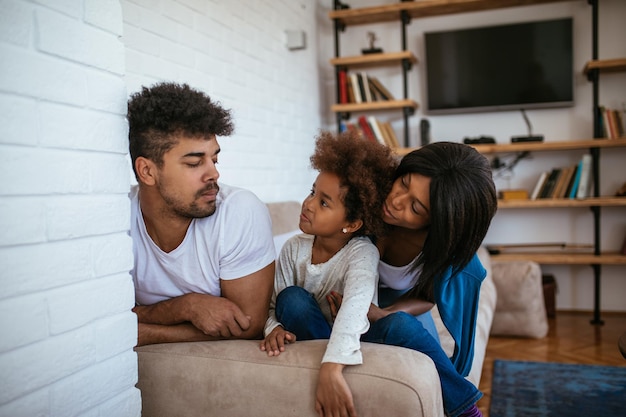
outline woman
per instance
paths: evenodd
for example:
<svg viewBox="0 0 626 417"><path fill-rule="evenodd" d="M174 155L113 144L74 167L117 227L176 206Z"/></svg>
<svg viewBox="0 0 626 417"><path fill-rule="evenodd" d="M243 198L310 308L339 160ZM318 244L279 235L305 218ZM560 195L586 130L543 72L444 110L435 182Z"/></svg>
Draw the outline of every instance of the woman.
<svg viewBox="0 0 626 417"><path fill-rule="evenodd" d="M444 408L448 416L481 416L475 403L483 395L465 378L471 369L480 285L487 274L476 255L497 208L497 197L488 160L471 147L459 143L436 142L409 153L402 160L395 173L393 187L384 204L382 217L389 227L388 233L376 243L380 251L379 273L379 306L371 305L368 316L372 326L361 340L407 347L425 353L433 359L441 380ZM455 341L454 355L449 359L441 347L429 311L436 303L443 321ZM334 312L340 304L340 295L335 295Z"/></svg>

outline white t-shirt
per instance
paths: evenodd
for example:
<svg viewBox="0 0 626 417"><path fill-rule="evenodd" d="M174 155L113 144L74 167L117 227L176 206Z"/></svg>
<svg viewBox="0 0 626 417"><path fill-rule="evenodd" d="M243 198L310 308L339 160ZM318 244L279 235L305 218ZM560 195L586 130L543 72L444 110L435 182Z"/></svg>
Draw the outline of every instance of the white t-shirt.
<svg viewBox="0 0 626 417"><path fill-rule="evenodd" d="M387 264L381 260L378 267L380 287L385 288L390 288L396 290L406 290L414 287L417 283L422 270L422 265L415 269L413 267L415 260L411 261L409 264L402 266L395 266Z"/></svg>
<svg viewBox="0 0 626 417"><path fill-rule="evenodd" d="M265 335L269 334L279 324L275 314L275 303L277 295L286 287L295 285L303 288L313 295L327 321L332 324L331 336L322 362L330 362L351 365L363 363L360 348L360 336L370 328L367 314L371 303L377 301L377 267L379 259L379 252L375 245L366 237L354 237L337 253L326 262L319 264L311 264L312 247L314 236L306 234L299 234L288 240L284 246L277 261L274 292L270 305L269 317L265 327ZM343 294L342 305L333 324L329 304L325 297L332 291Z"/></svg>
<svg viewBox="0 0 626 417"><path fill-rule="evenodd" d="M269 265L275 258L275 251L272 237L271 220L266 205L262 202L250 191L221 184L216 201L216 212L209 217L193 219L181 244L175 249L168 253L161 250L148 235L139 205L137 185L131 191L131 235L133 242L134 267L131 272L135 287L135 299L137 304L149 305L188 293L200 293L221 296L220 279L227 280L237 279L255 272Z"/></svg>

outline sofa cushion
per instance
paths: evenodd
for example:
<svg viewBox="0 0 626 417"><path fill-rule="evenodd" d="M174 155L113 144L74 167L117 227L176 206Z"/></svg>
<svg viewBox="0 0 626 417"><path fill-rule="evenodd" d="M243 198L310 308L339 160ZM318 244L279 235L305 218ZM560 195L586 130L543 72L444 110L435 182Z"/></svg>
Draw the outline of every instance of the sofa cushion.
<svg viewBox="0 0 626 417"><path fill-rule="evenodd" d="M153 417L183 415L187 417L214 416L224 417L253 415L257 417L295 416L299 417L316 416L314 406L319 367L327 344L326 340L301 341L287 347L286 351L277 357L268 357L266 353L259 350L259 341L245 340L230 340L214 342L175 343L150 345L137 348L140 380L137 386L142 391L143 415ZM344 374L353 393L358 416L444 416L438 374L430 358L421 353L398 347L362 342L364 364L346 367Z"/></svg>
<svg viewBox="0 0 626 417"><path fill-rule="evenodd" d="M528 261L521 261L501 262L493 261L492 266L494 281L498 295L496 311L491 330L491 335L514 336L522 336L538 338L544 337L548 331L548 325L543 294L542 276L540 267L537 263Z"/></svg>

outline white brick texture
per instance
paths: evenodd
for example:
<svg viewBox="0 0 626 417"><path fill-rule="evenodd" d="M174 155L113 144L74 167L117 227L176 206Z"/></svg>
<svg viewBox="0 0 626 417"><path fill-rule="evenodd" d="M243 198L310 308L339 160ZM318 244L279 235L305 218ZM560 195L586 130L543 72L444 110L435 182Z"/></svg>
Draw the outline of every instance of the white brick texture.
<svg viewBox="0 0 626 417"><path fill-rule="evenodd" d="M132 267L132 246L128 234L130 211L128 195L130 188L126 119L125 50L121 38L123 23L119 0L88 0L40 1L0 0L0 113L4 116L0 128L0 284L3 289L0 300L0 416L139 416L141 412L140 392L135 388L137 377L136 355L133 350L137 335L136 317L131 311L134 301L134 293L129 271Z"/></svg>
<svg viewBox="0 0 626 417"><path fill-rule="evenodd" d="M129 271L132 267L132 246L129 236L129 189L134 180L128 163L126 108L128 94L161 80L187 83L204 91L233 113L236 133L230 138L220 138L222 181L251 189L264 201L300 199L307 194L314 174L307 169L316 133L320 127L320 92L317 57L318 4L306 1L276 0L254 2L239 0L0 0L0 115L0 247L0 333L0 416L25 416L138 417L141 413L140 392L136 389L137 365L134 350L137 334L136 317L131 311L135 299ZM300 29L307 33L307 49L291 52L285 47L285 30Z"/></svg>

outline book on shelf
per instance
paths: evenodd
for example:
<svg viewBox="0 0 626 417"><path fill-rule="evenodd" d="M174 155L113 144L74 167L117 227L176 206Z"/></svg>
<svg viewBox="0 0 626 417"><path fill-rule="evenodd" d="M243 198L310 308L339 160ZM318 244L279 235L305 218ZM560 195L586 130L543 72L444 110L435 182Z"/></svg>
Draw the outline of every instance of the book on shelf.
<svg viewBox="0 0 626 417"><path fill-rule="evenodd" d="M581 160L580 175L576 198L581 199L586 198L590 196L591 188L592 172L591 174L592 166L592 158L590 154L584 154Z"/></svg>
<svg viewBox="0 0 626 417"><path fill-rule="evenodd" d="M582 169L582 158L577 164L573 178L572 186L570 188L568 196L571 200L572 199L576 198L577 192L579 185L580 181L580 177Z"/></svg>
<svg viewBox="0 0 626 417"><path fill-rule="evenodd" d="M376 77L370 76L369 78L369 82L376 91L377 96L382 97L383 100L395 100L395 99L391 92L386 88L384 86Z"/></svg>
<svg viewBox="0 0 626 417"><path fill-rule="evenodd" d="M387 146L393 149L399 147L399 143L391 125L390 122L383 122L379 120L374 116L359 116L356 121L346 120L341 120L339 127L340 132L350 131L354 132L363 139L377 142Z"/></svg>
<svg viewBox="0 0 626 417"><path fill-rule="evenodd" d="M364 101L366 102L370 102L374 101L372 97L371 91L369 83L367 74L365 72L361 72L359 75L363 87Z"/></svg>
<svg viewBox="0 0 626 417"><path fill-rule="evenodd" d="M361 94L361 92L358 79L358 74L354 73L349 73L349 77L351 81L352 90L354 95L354 103L361 103L363 102Z"/></svg>
<svg viewBox="0 0 626 417"><path fill-rule="evenodd" d="M377 140L373 131L368 122L367 118L364 116L359 116L357 120L360 128L363 134L363 137L368 140L372 141L377 142Z"/></svg>
<svg viewBox="0 0 626 417"><path fill-rule="evenodd" d="M346 70L342 69L338 71L339 92L340 92L339 96L339 101L341 104L345 104L349 102L348 93L348 86L347 75Z"/></svg>
<svg viewBox="0 0 626 417"><path fill-rule="evenodd" d="M619 110L609 108L604 106L599 106L600 116L600 121L604 138L613 139L621 138L625 136L624 127L624 112Z"/></svg>
<svg viewBox="0 0 626 417"><path fill-rule="evenodd" d="M368 116L367 119L376 139L378 142L384 145L388 145L387 144L383 135L379 121L373 116Z"/></svg>
<svg viewBox="0 0 626 417"><path fill-rule="evenodd" d="M561 172L561 168L553 168L550 172L545 182L544 183L540 192L539 198L543 199L546 198L551 198L553 191L559 176Z"/></svg>
<svg viewBox="0 0 626 417"><path fill-rule="evenodd" d="M362 73L355 73L358 84L359 91L361 99L361 102L368 102L365 92L364 80L363 79Z"/></svg>
<svg viewBox="0 0 626 417"><path fill-rule="evenodd" d="M537 182L536 183L530 196L531 201L532 200L536 200L539 196L541 190L549 174L549 171L543 171L540 175Z"/></svg>
<svg viewBox="0 0 626 417"><path fill-rule="evenodd" d="M568 186L570 185L570 182L575 169L576 168L572 166L568 166L561 169L561 173L557 182L555 186L554 192L552 194L551 198L556 199L564 198L566 194Z"/></svg>
<svg viewBox="0 0 626 417"><path fill-rule="evenodd" d="M400 146L399 142L396 135L390 122L383 122L382 125L383 129L383 133L385 133L385 137L386 137L388 142L388 146L393 149L399 148Z"/></svg>
<svg viewBox="0 0 626 417"><path fill-rule="evenodd" d="M498 193L500 199L505 201L514 200L528 200L529 196L528 191L524 189L505 189L507 190L502 190Z"/></svg>

